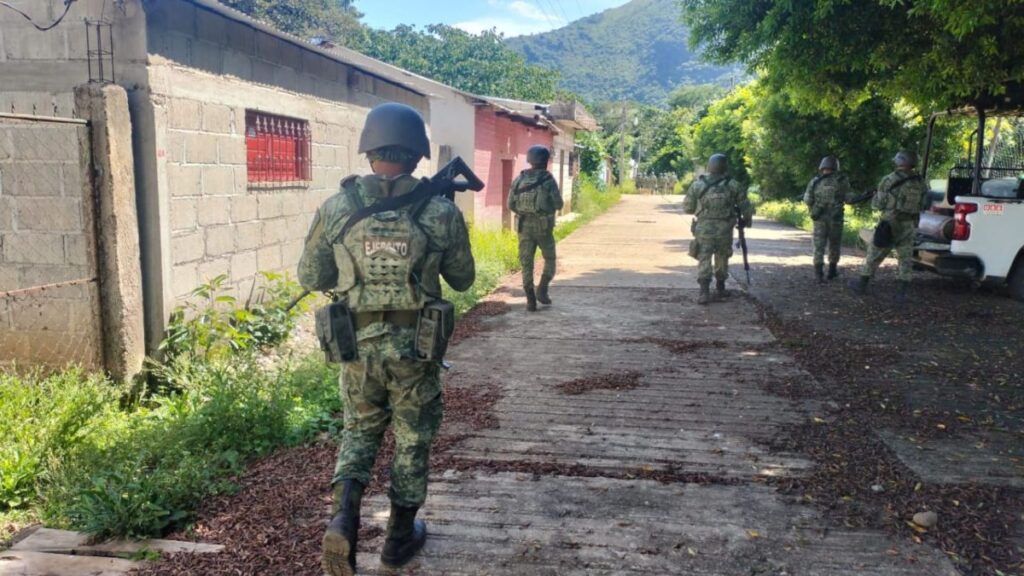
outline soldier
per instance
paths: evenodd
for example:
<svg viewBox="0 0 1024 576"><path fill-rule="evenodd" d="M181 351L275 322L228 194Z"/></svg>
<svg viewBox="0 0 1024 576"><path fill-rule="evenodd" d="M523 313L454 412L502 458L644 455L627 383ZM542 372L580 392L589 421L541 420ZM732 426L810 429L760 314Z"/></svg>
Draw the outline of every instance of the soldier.
<svg viewBox="0 0 1024 576"><path fill-rule="evenodd" d="M881 211L880 222L875 234L875 242L870 243L859 278L850 282L850 289L859 294L864 294L870 280L881 263L892 250L896 251L898 262L898 285L895 297L899 301L905 300L912 270L912 257L914 234L927 194L927 188L921 176L915 171L917 156L913 151L899 151L894 158L895 171L882 179L872 200L872 208Z"/></svg>
<svg viewBox="0 0 1024 576"><path fill-rule="evenodd" d="M422 157L430 158L430 147L422 116L410 106L390 102L376 107L368 114L357 150L367 155L373 175L345 177L339 193L326 200L315 215L298 268L298 279L307 290L332 291L346 301L352 311L358 359L341 364L340 386L344 404L344 430L333 480L334 514L322 542L322 568L331 576L354 575L361 500L386 429L391 423L396 444L389 492L391 508L381 560L385 566L396 567L407 563L426 541L426 525L415 517L426 496L430 446L442 419L442 399L438 363L416 361L414 346L419 311L428 303L441 299L440 275L456 290L465 291L475 279L475 267L463 215L452 202L438 196L389 211L376 212L356 223L342 239L338 234L353 213L382 199L411 193L419 181L411 175Z"/></svg>
<svg viewBox="0 0 1024 576"><path fill-rule="evenodd" d="M813 262L816 277L820 284L825 282L824 265L825 252L827 247L829 259L828 280L834 279L838 275L837 268L840 254L844 217L844 204L851 199L852 191L846 176L840 172L840 165L837 157L829 155L823 158L819 164L818 175L809 182L803 199L809 210L813 223L813 237L814 251Z"/></svg>
<svg viewBox="0 0 1024 576"><path fill-rule="evenodd" d="M716 299L727 297L725 286L728 275L728 259L732 252L733 229L737 223L737 207L746 227L751 226L754 210L747 196L746 189L727 175L727 157L723 154L715 154L710 157L707 167L708 175L702 175L689 187L684 202L684 211L695 216L691 227L694 237L690 249L690 255L698 259L698 282L700 286L699 304L707 304L710 300L709 286L713 271L716 281Z"/></svg>
<svg viewBox="0 0 1024 576"><path fill-rule="evenodd" d="M555 179L547 169L550 152L544 145L534 145L527 150L527 161L531 168L522 171L512 184L508 200L508 208L517 215L518 249L522 271L523 287L526 294L528 311L537 311L537 302L550 306L549 286L556 269L556 253L554 234L555 213L563 207L563 200ZM539 246L544 260L544 265L539 284L534 289L534 257Z"/></svg>

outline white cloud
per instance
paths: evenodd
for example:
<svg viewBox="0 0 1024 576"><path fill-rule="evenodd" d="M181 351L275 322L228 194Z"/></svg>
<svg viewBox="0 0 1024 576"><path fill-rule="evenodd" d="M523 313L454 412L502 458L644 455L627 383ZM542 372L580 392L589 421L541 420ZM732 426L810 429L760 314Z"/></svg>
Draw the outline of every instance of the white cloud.
<svg viewBox="0 0 1024 576"><path fill-rule="evenodd" d="M528 20L543 21L550 23L554 21L561 25L563 23L561 18L546 15L539 7L523 0L515 0L507 4L506 8L511 12Z"/></svg>
<svg viewBox="0 0 1024 576"><path fill-rule="evenodd" d="M455 23L454 26L474 34L478 34L486 30L496 29L508 37L540 33L564 26L566 23L563 17L546 12L539 5L523 0L488 0L487 4L493 9L491 14L474 19Z"/></svg>

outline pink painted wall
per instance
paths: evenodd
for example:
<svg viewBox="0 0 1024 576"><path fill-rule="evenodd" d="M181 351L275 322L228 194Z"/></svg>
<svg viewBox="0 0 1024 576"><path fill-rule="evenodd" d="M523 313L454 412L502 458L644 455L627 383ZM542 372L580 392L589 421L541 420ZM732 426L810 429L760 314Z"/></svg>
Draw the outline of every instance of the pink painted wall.
<svg viewBox="0 0 1024 576"><path fill-rule="evenodd" d="M510 219L506 213L503 180L506 184L527 167L526 152L529 147L538 144L553 147L553 133L547 129L528 126L497 115L493 109L481 106L476 111L474 171L486 184L484 190L477 194L473 221L479 226L492 228L509 225ZM505 170L510 168L510 173L506 175Z"/></svg>

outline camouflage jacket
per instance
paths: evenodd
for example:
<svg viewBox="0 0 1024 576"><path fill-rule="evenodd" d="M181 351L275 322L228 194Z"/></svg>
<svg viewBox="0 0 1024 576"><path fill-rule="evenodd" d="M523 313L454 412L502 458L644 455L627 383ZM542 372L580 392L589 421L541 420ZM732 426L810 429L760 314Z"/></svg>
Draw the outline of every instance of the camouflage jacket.
<svg viewBox="0 0 1024 576"><path fill-rule="evenodd" d="M844 204L852 199L853 194L847 176L839 171L831 174L815 176L808 184L803 199L809 210L812 220L833 219L838 220L843 218Z"/></svg>
<svg viewBox="0 0 1024 576"><path fill-rule="evenodd" d="M715 220L736 223L736 217L735 208L738 206L744 219L748 221L753 217L754 210L748 198L746 190L740 183L726 176L701 175L688 189L683 205L684 212L695 215L698 222Z"/></svg>
<svg viewBox="0 0 1024 576"><path fill-rule="evenodd" d="M928 191L927 186L919 174L915 171L901 171L897 170L887 175L879 182L877 191L872 200L872 207L882 212L882 219L888 220L899 219L917 219L925 203Z"/></svg>
<svg viewBox="0 0 1024 576"><path fill-rule="evenodd" d="M378 213L363 219L371 235L376 228L386 231L388 224L399 220L403 211L419 215L413 219L415 239L392 239L365 234L362 240L350 238L362 223L354 227L343 241L338 235L350 216L359 208L354 201L368 207L381 198L409 193L419 182L414 177L405 175L392 179L376 176L349 177L342 181L342 191L326 200L315 214L298 267L298 278L303 287L313 291L335 290L347 295L357 294L366 282L366 270L381 269L372 262L381 255L390 258L385 267L405 266L408 272L393 282L400 285L380 287L392 292L409 289L419 301L441 296L440 275L454 289L460 291L468 289L475 279L475 266L463 214L453 203L442 197L432 197L421 206L413 205L398 210ZM372 300L363 309L373 309ZM359 311L359 305L350 301L353 308Z"/></svg>
<svg viewBox="0 0 1024 576"><path fill-rule="evenodd" d="M547 170L539 169L528 169L521 172L513 182L511 186L507 202L508 209L522 217L530 215L551 216L563 208L563 200L557 184L553 176Z"/></svg>

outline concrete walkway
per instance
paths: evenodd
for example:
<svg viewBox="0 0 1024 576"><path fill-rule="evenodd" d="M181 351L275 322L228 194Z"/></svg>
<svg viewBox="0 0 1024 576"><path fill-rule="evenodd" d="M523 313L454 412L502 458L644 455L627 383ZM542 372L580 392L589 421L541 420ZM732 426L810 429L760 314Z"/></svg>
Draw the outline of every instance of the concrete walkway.
<svg viewBox="0 0 1024 576"><path fill-rule="evenodd" d="M559 274L552 292L555 305L536 314L526 314L515 279L492 297L512 303L510 312L483 320L485 330L452 349L448 386L498 385L502 396L494 407L499 427L475 431L455 449L458 467L436 470L423 514L432 532L422 557L403 573L459 575L615 575L625 574L956 575L955 571L940 552L877 532L849 530L827 524L813 508L786 500L772 488L772 480L806 473L812 464L794 455L769 452L765 443L782 427L825 415L818 405L793 402L765 393L759 384L767 378L808 377L788 356L766 351L774 336L761 324L756 306L740 296L708 307L696 306L695 262L686 256L689 225L676 198L631 196L559 245ZM387 498L379 495L366 504L363 517L381 526L386 520ZM360 554L361 573L379 573L375 553ZM574 381L588 391L569 395L558 385ZM601 382L617 382L630 389L601 389Z"/></svg>

